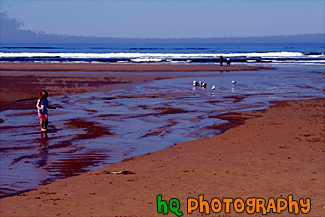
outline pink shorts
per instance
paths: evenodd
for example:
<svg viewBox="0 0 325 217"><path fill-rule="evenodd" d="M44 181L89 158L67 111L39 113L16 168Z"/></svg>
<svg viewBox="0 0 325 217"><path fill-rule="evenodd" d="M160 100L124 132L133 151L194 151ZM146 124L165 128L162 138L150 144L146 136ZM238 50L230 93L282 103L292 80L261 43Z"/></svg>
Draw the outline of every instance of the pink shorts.
<svg viewBox="0 0 325 217"><path fill-rule="evenodd" d="M43 114L39 111L38 112L39 119L40 118L48 119L48 114L47 113Z"/></svg>

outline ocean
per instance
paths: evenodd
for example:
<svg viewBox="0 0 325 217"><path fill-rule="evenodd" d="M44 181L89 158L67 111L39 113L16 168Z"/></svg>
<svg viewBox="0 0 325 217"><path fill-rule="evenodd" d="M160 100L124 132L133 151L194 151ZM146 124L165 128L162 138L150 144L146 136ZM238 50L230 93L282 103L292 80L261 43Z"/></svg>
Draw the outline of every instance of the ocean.
<svg viewBox="0 0 325 217"><path fill-rule="evenodd" d="M321 64L325 64L325 48L323 43L229 43L221 44L199 43L142 43L134 44L128 43L122 44L116 43L96 44L16 44L2 43L0 47L0 62L7 62L21 61L26 62L63 62L110 63L162 63L193 64L212 64L219 61L220 56L231 58L231 63L282 63Z"/></svg>
<svg viewBox="0 0 325 217"><path fill-rule="evenodd" d="M49 133L45 136L39 132L39 120L35 109L19 110L5 110L0 112L1 123L0 150L1 186L0 197L6 197L34 189L58 179L78 174L120 161L126 158L165 149L181 142L213 136L222 133L212 126L226 121L216 118L224 113L266 109L272 105L272 101L325 98L325 63L324 44L318 43L290 44L275 44L270 44L1 44L0 55L1 62L104 63L141 63L148 64L155 63L168 64L172 63L183 64L219 64L220 55L231 58L233 64L273 66L275 68L267 70L234 72L195 72L195 77L193 72L163 72L165 73L194 75L192 77L158 80L136 85L131 85L127 88L101 92L50 97L51 103L61 107L50 113L51 120L50 127L55 127L57 133ZM72 124L76 121L85 125L98 126L108 129L112 134L94 138L81 139L85 129L74 128ZM193 80L207 82L207 88L192 86ZM216 86L216 90L211 90L212 85ZM237 81L236 85L232 84L233 79Z"/></svg>

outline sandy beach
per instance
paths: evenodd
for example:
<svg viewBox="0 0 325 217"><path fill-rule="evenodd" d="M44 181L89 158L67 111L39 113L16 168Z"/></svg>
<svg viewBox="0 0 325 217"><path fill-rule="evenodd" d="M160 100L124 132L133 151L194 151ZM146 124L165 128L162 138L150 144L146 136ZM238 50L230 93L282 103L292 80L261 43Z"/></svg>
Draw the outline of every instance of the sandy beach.
<svg viewBox="0 0 325 217"><path fill-rule="evenodd" d="M325 1L217 1L90 1L0 1L0 217L220 217L325 217Z"/></svg>
<svg viewBox="0 0 325 217"><path fill-rule="evenodd" d="M99 72L103 71L120 72L164 72L168 71L173 72L188 71L186 72L205 71L245 71L249 70L270 69L267 67L262 67L242 65L228 66L223 66L208 64L210 65L194 64L189 65L173 64L103 64L73 63L68 63L64 64L60 63L1 63L0 71L92 71Z"/></svg>
<svg viewBox="0 0 325 217"><path fill-rule="evenodd" d="M217 136L178 144L170 148L156 152L126 159L121 162L79 175L59 180L35 190L0 200L0 216L164 216L157 213L157 195L162 195L162 199L167 201L176 197L180 202L179 210L186 216L202 216L198 209L187 215L187 198L197 198L203 194L205 200L210 201L214 198L240 198L245 199L255 197L267 199L272 198L287 198L291 194L295 200L310 198L311 202L310 216L324 216L325 179L324 168L324 148L325 102L323 98L312 100L278 101L268 110L228 113L215 117L230 122L211 125L211 129L226 131ZM1 72L1 94L2 110L16 107L30 109L35 107L34 100L40 88L47 88L54 96L69 93L79 93L122 88L128 85L150 81L176 77L181 75L143 75L129 73L119 74L47 73L40 77L38 73L26 72ZM232 207L229 214L223 209L216 216L247 216L246 211L238 215ZM280 216L288 216L288 209L285 209ZM176 216L171 211L168 216ZM106 130L101 131L96 128L97 134ZM88 136L93 136L90 129Z"/></svg>
<svg viewBox="0 0 325 217"><path fill-rule="evenodd" d="M165 200L177 197L181 202L180 211L184 212L186 216L202 216L197 210L190 215L186 215L186 201L188 197L198 198L202 193L205 199L209 201L215 197L247 198L252 197L275 198L293 195L294 199L305 198L311 198L312 207L309 216L324 216L324 123L324 99L314 100L291 101L285 102L275 102L275 106L265 111L246 112L231 114L222 117L240 125L218 136L179 144L171 148L150 154L127 159L120 163L108 166L82 175L56 181L37 190L17 196L1 199L1 216L158 216L157 211L156 196L161 194ZM119 171L129 171L130 174L114 174ZM230 214L225 216L239 216L232 209ZM280 216L287 216L289 211L285 210ZM175 215L171 212L169 216Z"/></svg>

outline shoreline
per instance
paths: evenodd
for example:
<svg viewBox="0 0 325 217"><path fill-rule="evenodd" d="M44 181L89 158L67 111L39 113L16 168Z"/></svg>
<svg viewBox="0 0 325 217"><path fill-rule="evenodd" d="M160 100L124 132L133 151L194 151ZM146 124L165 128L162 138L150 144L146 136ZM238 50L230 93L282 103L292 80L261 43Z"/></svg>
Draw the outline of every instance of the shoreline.
<svg viewBox="0 0 325 217"><path fill-rule="evenodd" d="M181 143L165 150L126 159L119 163L110 165L81 175L59 180L33 191L16 196L5 198L0 200L1 207L10 207L10 210L1 209L1 216L45 216L49 215L100 216L157 216L155 196L161 193L165 201L177 197L181 202L181 209L186 215L186 197L194 197L203 194L208 201L214 197L231 197L235 198L260 197L269 198L286 197L291 193L295 199L304 198L310 198L313 204L310 215L315 216L324 216L324 205L322 199L325 195L323 166L324 160L324 132L322 128L324 124L324 107L325 99L314 99L312 100L276 101L273 106L267 110L232 113L225 114L223 118L237 122L236 126L229 129L229 125L218 125L225 128L226 132L213 137ZM113 171L129 171L133 173L124 174L114 174ZM191 216L199 216L200 212L196 211ZM230 216L236 215L232 209Z"/></svg>
<svg viewBox="0 0 325 217"><path fill-rule="evenodd" d="M219 66L218 64L212 65L205 65L199 64L195 65L167 64L107 64L81 63L0 63L0 71L86 71L103 72L107 71L112 72L184 72L207 71L246 71L268 69L274 69L270 67L252 66L243 65L223 66Z"/></svg>

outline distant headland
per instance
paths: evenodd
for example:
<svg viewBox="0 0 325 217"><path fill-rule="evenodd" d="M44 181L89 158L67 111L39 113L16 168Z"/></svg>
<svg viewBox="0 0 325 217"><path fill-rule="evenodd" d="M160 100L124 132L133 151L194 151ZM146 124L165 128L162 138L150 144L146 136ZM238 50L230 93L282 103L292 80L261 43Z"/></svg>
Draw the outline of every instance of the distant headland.
<svg viewBox="0 0 325 217"><path fill-rule="evenodd" d="M54 34L50 34L43 32L35 32L35 31L20 29L24 24L13 18L8 17L6 13L0 13L1 22L0 35L0 43L325 43L325 33L306 34L288 35L264 36L238 37L209 37L199 38L195 37L183 38L130 38L100 37L91 36L87 37L83 36L73 36Z"/></svg>

